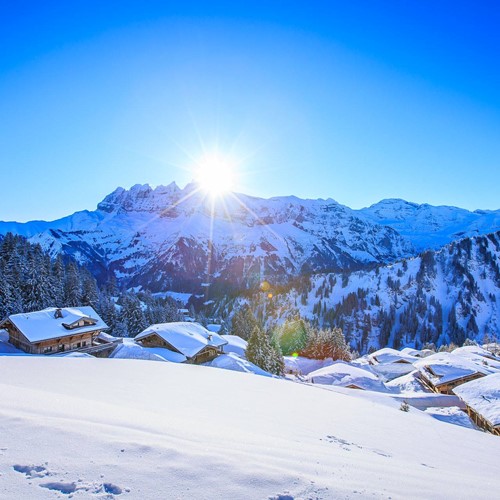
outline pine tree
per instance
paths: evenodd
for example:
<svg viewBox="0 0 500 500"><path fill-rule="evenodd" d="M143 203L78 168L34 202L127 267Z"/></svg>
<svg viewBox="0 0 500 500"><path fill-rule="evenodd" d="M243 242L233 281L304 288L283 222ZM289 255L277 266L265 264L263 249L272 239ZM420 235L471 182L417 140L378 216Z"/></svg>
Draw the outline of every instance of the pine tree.
<svg viewBox="0 0 500 500"><path fill-rule="evenodd" d="M81 294L80 301L81 305L96 307L99 298L99 294L97 284L95 279L88 270L82 268L81 273L82 277L81 278Z"/></svg>
<svg viewBox="0 0 500 500"><path fill-rule="evenodd" d="M81 282L77 265L75 263L71 262L67 267L65 275L64 290L64 298L65 306L76 307L80 305L81 295Z"/></svg>
<svg viewBox="0 0 500 500"><path fill-rule="evenodd" d="M279 327L277 329L275 333L276 339L280 347L281 351L284 355L289 355L300 352L306 347L308 338L307 324L300 318L299 320L289 320Z"/></svg>
<svg viewBox="0 0 500 500"><path fill-rule="evenodd" d="M247 360L258 366L267 372L281 376L284 372L284 362L280 351L276 346L272 346L267 335L259 326L255 326L249 339L246 354Z"/></svg>
<svg viewBox="0 0 500 500"><path fill-rule="evenodd" d="M301 353L303 356L314 359L325 359L330 358L336 360L342 360L347 361L351 360L351 355L349 347L346 342L345 338L340 328L324 329L317 329L310 326L308 341L306 347Z"/></svg>
<svg viewBox="0 0 500 500"><path fill-rule="evenodd" d="M250 337L254 330L258 326L258 322L248 304L244 304L241 308L234 312L231 322L231 334L241 337L245 340L249 340Z"/></svg>
<svg viewBox="0 0 500 500"><path fill-rule="evenodd" d="M121 318L126 325L129 336L136 336L148 326L146 323L145 317L142 308L141 303L137 297L131 294L127 294L123 300L121 315Z"/></svg>

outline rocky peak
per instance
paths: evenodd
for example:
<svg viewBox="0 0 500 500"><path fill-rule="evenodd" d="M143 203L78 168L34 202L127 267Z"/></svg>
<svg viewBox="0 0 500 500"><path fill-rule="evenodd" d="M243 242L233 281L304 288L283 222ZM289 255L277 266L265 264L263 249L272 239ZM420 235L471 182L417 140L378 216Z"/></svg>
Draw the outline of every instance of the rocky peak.
<svg viewBox="0 0 500 500"><path fill-rule="evenodd" d="M166 186L160 185L154 189L148 184L137 184L133 186L128 190L120 187L104 198L104 200L98 204L98 210L109 213L114 212L161 212L173 204L178 198L178 196L181 191L174 181Z"/></svg>

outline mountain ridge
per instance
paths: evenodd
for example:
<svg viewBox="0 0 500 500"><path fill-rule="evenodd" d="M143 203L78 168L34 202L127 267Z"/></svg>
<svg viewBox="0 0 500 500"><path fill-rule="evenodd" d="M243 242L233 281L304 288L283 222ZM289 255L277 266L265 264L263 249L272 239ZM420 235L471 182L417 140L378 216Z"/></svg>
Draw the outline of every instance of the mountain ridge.
<svg viewBox="0 0 500 500"><path fill-rule="evenodd" d="M25 236L38 243L53 256L62 253L89 267L99 279L104 280L113 275L125 286L141 286L157 291L173 287L194 290L204 281L242 288L256 285L265 280L284 283L289 277L312 273L360 269L416 255L427 248L436 249L461 237L480 235L500 229L500 211L470 211L456 207L421 205L399 199L387 199L363 209L354 210L331 199L303 200L294 196L262 198L233 193L222 200L210 198L196 183L189 183L183 189L174 182L152 188L149 184L137 184L128 189L119 187L103 199L94 211L84 210L54 221L0 222L0 234L11 232Z"/></svg>

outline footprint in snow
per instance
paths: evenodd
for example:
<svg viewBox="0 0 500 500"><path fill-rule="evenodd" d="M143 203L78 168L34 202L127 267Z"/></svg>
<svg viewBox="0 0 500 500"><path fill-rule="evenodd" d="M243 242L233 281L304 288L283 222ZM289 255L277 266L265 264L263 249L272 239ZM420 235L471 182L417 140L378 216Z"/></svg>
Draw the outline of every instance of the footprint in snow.
<svg viewBox="0 0 500 500"><path fill-rule="evenodd" d="M70 483L58 482L51 482L47 483L43 483L39 485L40 487L55 491L68 495L75 492L77 490L77 486L74 482Z"/></svg>
<svg viewBox="0 0 500 500"><path fill-rule="evenodd" d="M48 483L43 483L39 485L40 487L59 492L65 495L69 495L78 491L86 492L95 495L99 495L103 493L108 495L104 498L112 499L115 495L119 495L123 493L122 488L112 483L107 482L105 483L97 483L87 484L79 482L78 484L74 482L50 482ZM127 488L125 491L129 491Z"/></svg>
<svg viewBox="0 0 500 500"><path fill-rule="evenodd" d="M131 490L128 488L122 489L121 487L110 482L101 482L85 483L80 479L76 482L54 481L40 483L39 486L64 495L71 495L78 491L83 491L93 495L98 495L102 498L112 499L116 496ZM11 467L17 472L25 475L27 479L48 478L46 477L55 475L43 465L24 465L16 464ZM105 497L101 496L106 493Z"/></svg>
<svg viewBox="0 0 500 500"><path fill-rule="evenodd" d="M376 449L372 449L372 452L378 455L389 458L392 458L392 455L386 452Z"/></svg>
<svg viewBox="0 0 500 500"><path fill-rule="evenodd" d="M21 465L17 464L12 466L15 471L26 475L26 477L30 479L37 478L45 477L51 474L47 468L42 465Z"/></svg>
<svg viewBox="0 0 500 500"><path fill-rule="evenodd" d="M354 443L349 442L341 438L331 435L326 436L326 441L330 443L334 443L338 445L343 449L347 451L351 451L351 446L355 447L359 449L363 449L362 448L361 446Z"/></svg>

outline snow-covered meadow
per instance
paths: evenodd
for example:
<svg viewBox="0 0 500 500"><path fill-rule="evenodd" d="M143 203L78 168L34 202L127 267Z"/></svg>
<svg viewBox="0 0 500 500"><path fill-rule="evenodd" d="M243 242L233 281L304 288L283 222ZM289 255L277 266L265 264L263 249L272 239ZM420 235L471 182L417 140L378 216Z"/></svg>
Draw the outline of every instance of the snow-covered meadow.
<svg viewBox="0 0 500 500"><path fill-rule="evenodd" d="M135 360L15 356L1 356L0 439L0 498L116 498L231 499L430 498L493 498L498 492L498 457L500 453L500 439L492 435L444 423L412 407L408 413L400 411L398 402L364 391L299 384L284 380L200 366Z"/></svg>

